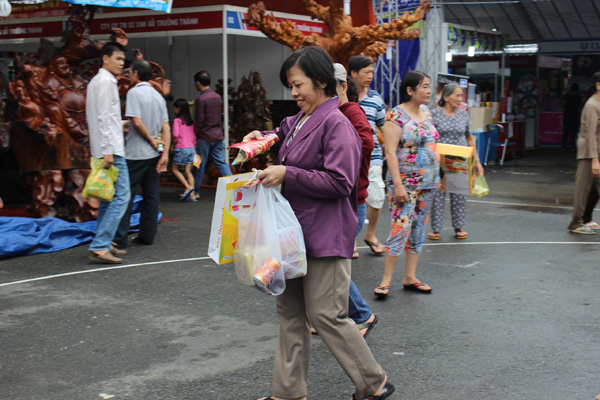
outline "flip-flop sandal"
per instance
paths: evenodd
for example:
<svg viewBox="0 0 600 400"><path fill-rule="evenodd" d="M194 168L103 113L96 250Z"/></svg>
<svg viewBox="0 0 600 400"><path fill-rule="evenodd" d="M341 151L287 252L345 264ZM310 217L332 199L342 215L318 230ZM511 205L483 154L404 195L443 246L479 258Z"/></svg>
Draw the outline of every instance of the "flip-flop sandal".
<svg viewBox="0 0 600 400"><path fill-rule="evenodd" d="M570 230L571 233L583 234L588 235L595 235L596 233L596 231L584 225L580 226L580 227L573 229Z"/></svg>
<svg viewBox="0 0 600 400"><path fill-rule="evenodd" d="M600 225L598 223L591 221L583 225L591 229L596 230L600 230Z"/></svg>
<svg viewBox="0 0 600 400"><path fill-rule="evenodd" d="M421 282L420 282L412 284L408 285L403 285L404 289L409 291L413 291L426 294L430 294L432 291L432 289L420 289L420 287L425 286L427 285Z"/></svg>
<svg viewBox="0 0 600 400"><path fill-rule="evenodd" d="M360 255L358 251L354 251L352 257L352 259L358 259Z"/></svg>
<svg viewBox="0 0 600 400"><path fill-rule="evenodd" d="M385 298L389 293L390 286L382 286L378 285L375 289L376 290L387 290L387 293L383 293L374 291L374 295L379 298Z"/></svg>
<svg viewBox="0 0 600 400"><path fill-rule="evenodd" d="M361 324L357 324L357 326L363 337L364 338L366 339L368 335L378 321L378 318L376 314L373 321L371 322L366 322ZM362 332L363 329L367 329L365 333L363 335Z"/></svg>
<svg viewBox="0 0 600 400"><path fill-rule="evenodd" d="M370 249L374 255L378 256L382 256L385 254L385 250L382 252L378 252L374 249L380 245L380 243L375 243L371 242L366 239L364 239L364 241L370 248Z"/></svg>
<svg viewBox="0 0 600 400"><path fill-rule="evenodd" d="M395 389L395 388L392 384L388 383L386 383L383 388L381 393L382 394L378 396L372 395L365 398L363 399L365 400L384 400L394 393ZM357 400L355 394L352 395L352 400Z"/></svg>
<svg viewBox="0 0 600 400"><path fill-rule="evenodd" d="M193 191L194 190L193 188L188 190L183 194L184 195L180 197L180 201L186 201L186 200Z"/></svg>
<svg viewBox="0 0 600 400"><path fill-rule="evenodd" d="M459 231L455 231L455 238L458 239L467 239L468 237L468 233L461 230Z"/></svg>
<svg viewBox="0 0 600 400"><path fill-rule="evenodd" d="M440 235L439 233L431 232L428 235L428 239L433 240L438 240L440 239Z"/></svg>

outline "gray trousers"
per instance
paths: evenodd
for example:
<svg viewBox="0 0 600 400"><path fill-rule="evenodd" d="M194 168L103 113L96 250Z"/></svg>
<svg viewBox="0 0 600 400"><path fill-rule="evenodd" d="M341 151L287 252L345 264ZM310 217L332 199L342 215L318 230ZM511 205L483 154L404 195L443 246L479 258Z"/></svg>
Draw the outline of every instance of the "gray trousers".
<svg viewBox="0 0 600 400"><path fill-rule="evenodd" d="M276 301L280 327L274 367L272 395L287 398L307 396L307 386L306 382L310 356L310 324L318 333L356 387L356 399L362 399L376 392L385 379L385 373L376 361L367 344L354 322L348 318L348 301L351 265L351 260L338 257L308 258L308 271L305 277L286 281L286 288L283 294L279 295Z"/></svg>
<svg viewBox="0 0 600 400"><path fill-rule="evenodd" d="M600 193L600 178L596 178L592 175L592 171L591 167L592 163L591 159L579 159L578 161L575 182L573 205L572 219L567 229L576 229L584 224L583 217L591 188L595 185L597 191Z"/></svg>
<svg viewBox="0 0 600 400"><path fill-rule="evenodd" d="M453 228L458 229L463 229L466 224L466 197L460 194L450 193L450 200L452 224ZM430 218L431 216L431 227L433 232L440 232L442 228L443 223L446 192L438 191L435 196L432 204Z"/></svg>

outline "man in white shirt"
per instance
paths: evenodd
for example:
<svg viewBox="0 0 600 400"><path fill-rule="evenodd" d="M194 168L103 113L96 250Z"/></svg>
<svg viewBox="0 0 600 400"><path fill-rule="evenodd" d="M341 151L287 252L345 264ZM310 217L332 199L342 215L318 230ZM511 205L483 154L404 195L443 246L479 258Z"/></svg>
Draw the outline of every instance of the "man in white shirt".
<svg viewBox="0 0 600 400"><path fill-rule="evenodd" d="M126 48L117 42L106 42L99 53L103 64L98 73L88 84L86 102L86 115L89 131L90 148L92 157L104 159L103 168L108 168L113 165L120 170L115 185L115 193L112 202L100 202L98 213L96 234L89 248L90 252L90 259L96 262L105 263L121 263L122 259L115 256L125 255L126 251L117 249L111 244L119 223L127 208L131 196L130 191L129 176L125 159L123 124L121 117L121 107L116 76L123 71Z"/></svg>
<svg viewBox="0 0 600 400"><path fill-rule="evenodd" d="M126 115L131 121L125 142L125 156L129 173L130 189L132 196L128 209L122 218L114 238L115 245L121 249L127 247L133 196L141 184L143 198L141 205L139 232L133 241L139 244L152 244L157 233L158 215L160 196L160 172L166 171L171 137L168 112L165 100L161 94L150 85L149 81L152 77L152 67L147 60L137 60L132 63L130 74L130 85L136 85L127 92ZM160 144L164 145L162 149L158 149Z"/></svg>

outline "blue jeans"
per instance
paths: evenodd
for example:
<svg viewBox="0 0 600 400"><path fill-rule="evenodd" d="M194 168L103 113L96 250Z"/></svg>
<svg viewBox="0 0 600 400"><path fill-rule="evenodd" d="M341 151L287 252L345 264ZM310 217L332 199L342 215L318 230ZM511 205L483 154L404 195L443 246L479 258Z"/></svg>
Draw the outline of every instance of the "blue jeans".
<svg viewBox="0 0 600 400"><path fill-rule="evenodd" d="M201 139L197 139L196 151L202 158L200 168L193 170L196 192L199 192L203 180L205 168L208 160L209 155L211 156L215 165L222 176L227 176L232 175L229 165L225 157L225 144L224 140L219 142L211 143Z"/></svg>
<svg viewBox="0 0 600 400"><path fill-rule="evenodd" d="M95 251L108 250L112 247L111 243L115 235L118 226L127 209L131 197L129 175L127 165L125 158L114 155L114 166L120 170L115 184L115 193L112 202L108 202L100 201L98 212L96 234L89 248L90 251Z"/></svg>
<svg viewBox="0 0 600 400"><path fill-rule="evenodd" d="M349 317L356 322L354 323L360 324L365 322L373 315L371 310L356 287L353 281L350 282L349 297ZM359 234L364 224L366 217L366 203L358 205L358 224L355 238Z"/></svg>

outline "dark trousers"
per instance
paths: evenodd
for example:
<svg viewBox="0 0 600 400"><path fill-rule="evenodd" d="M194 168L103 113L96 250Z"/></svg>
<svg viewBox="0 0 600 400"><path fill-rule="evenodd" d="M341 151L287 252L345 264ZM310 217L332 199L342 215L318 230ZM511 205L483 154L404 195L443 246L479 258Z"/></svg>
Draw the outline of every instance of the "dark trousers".
<svg viewBox="0 0 600 400"><path fill-rule="evenodd" d="M128 234L133 203L138 187L141 185L143 199L141 203L140 227L138 235L138 241L148 244L152 244L157 232L157 221L160 198L159 192L160 176L156 169L157 164L159 157L146 160L127 160L127 164L129 173L131 192L131 199L127 210L120 223L114 238L114 242L119 246L128 246Z"/></svg>
<svg viewBox="0 0 600 400"><path fill-rule="evenodd" d="M575 148L576 146L576 142L580 126L580 117L563 117L563 132L561 144L563 149L569 146Z"/></svg>

